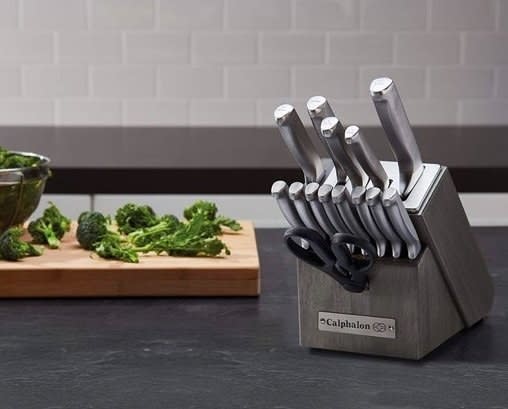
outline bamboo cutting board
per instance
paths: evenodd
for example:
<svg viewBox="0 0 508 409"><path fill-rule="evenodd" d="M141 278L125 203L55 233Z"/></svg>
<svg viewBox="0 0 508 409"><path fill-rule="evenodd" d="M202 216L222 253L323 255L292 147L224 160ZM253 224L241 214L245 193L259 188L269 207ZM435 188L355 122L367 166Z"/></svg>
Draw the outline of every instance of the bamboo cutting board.
<svg viewBox="0 0 508 409"><path fill-rule="evenodd" d="M18 262L0 261L0 298L33 297L96 297L151 296L257 296L260 290L260 269L255 234L252 222L242 221L243 230L237 233L225 233L221 238L230 248L232 255L214 258L198 257L174 257L149 255L140 257L140 264L134 264L111 260L105 260L79 247L73 232L65 235L60 249L54 250L46 249L41 257L26 258Z"/></svg>

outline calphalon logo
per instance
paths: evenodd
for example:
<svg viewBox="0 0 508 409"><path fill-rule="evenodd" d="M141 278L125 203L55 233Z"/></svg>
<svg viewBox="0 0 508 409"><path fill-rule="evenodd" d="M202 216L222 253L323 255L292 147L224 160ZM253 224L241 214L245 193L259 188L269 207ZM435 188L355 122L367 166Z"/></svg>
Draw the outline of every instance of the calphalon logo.
<svg viewBox="0 0 508 409"><path fill-rule="evenodd" d="M386 338L395 338L395 320L390 318L385 318L366 316L325 312L319 312L318 329L322 331L336 332L349 334L370 336Z"/></svg>

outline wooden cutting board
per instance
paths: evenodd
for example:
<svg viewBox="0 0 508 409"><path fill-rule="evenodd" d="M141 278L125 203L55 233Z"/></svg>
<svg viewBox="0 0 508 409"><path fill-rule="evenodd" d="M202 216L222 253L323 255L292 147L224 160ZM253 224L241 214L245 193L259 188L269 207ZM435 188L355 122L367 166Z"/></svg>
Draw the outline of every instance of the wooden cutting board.
<svg viewBox="0 0 508 409"><path fill-rule="evenodd" d="M134 264L102 259L79 247L73 231L67 234L62 241L61 248L54 250L46 249L41 257L26 258L18 262L0 261L0 298L31 297L101 297L146 296L257 296L260 291L260 269L255 234L252 222L242 221L243 230L237 233L225 233L222 238L230 248L232 255L214 258L198 257L174 257L149 255L140 257L140 264Z"/></svg>

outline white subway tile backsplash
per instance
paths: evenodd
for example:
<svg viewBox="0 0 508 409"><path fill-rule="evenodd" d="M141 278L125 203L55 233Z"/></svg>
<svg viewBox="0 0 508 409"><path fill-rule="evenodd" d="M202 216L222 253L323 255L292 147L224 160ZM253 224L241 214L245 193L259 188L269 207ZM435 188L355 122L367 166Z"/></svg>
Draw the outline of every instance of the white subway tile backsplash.
<svg viewBox="0 0 508 409"><path fill-rule="evenodd" d="M460 101L459 120L462 125L498 125L507 124L506 119L508 115L508 101L505 99L501 99L497 100L493 99L491 100L468 100Z"/></svg>
<svg viewBox="0 0 508 409"><path fill-rule="evenodd" d="M445 31L452 30L491 30L495 28L495 21L496 17L495 12L496 4L496 0L429 0L432 2L431 11L432 9L431 24L432 29Z"/></svg>
<svg viewBox="0 0 508 409"><path fill-rule="evenodd" d="M494 74L492 69L476 68L462 68L441 67L439 68L430 68L430 98L484 98L493 96L494 86Z"/></svg>
<svg viewBox="0 0 508 409"><path fill-rule="evenodd" d="M366 34L344 33L336 33L331 35L329 43L329 47L330 63L336 65L352 65L369 64L374 61L378 64L389 64L393 62L393 37L389 34Z"/></svg>
<svg viewBox="0 0 508 409"><path fill-rule="evenodd" d="M358 74L356 68L343 68L323 66L308 66L304 67L295 67L293 70L293 88L292 95L298 98L308 98L315 95L321 95L327 98L334 98L341 99L354 98L358 96Z"/></svg>
<svg viewBox="0 0 508 409"><path fill-rule="evenodd" d="M43 211L48 207L50 202L53 202L61 211L66 217L76 220L82 212L91 210L92 203L91 196L87 195L50 194L44 194L41 199L39 206L30 218L32 220L42 216Z"/></svg>
<svg viewBox="0 0 508 409"><path fill-rule="evenodd" d="M254 125L256 119L255 102L252 100L241 100L229 99L227 100L203 99L191 100L190 105L190 122L197 126L203 125L204 126L210 125L221 126L245 126Z"/></svg>
<svg viewBox="0 0 508 409"><path fill-rule="evenodd" d="M291 5L290 0L259 0L255 1L249 0L226 0L226 27L231 29L250 30L269 30L273 29L280 30L285 30L289 28L291 23Z"/></svg>
<svg viewBox="0 0 508 409"><path fill-rule="evenodd" d="M11 28L16 28L18 25L18 18L19 0L0 0L0 29Z"/></svg>
<svg viewBox="0 0 508 409"><path fill-rule="evenodd" d="M23 68L23 82L24 94L29 97L46 97L50 98L69 97L83 97L88 95L88 72L87 67L78 65L54 66L43 66L31 65Z"/></svg>
<svg viewBox="0 0 508 409"><path fill-rule="evenodd" d="M402 98L424 98L426 90L426 74L424 68L416 67L402 67L380 66L374 66L370 67L360 67L360 73L359 92L361 97L369 95L369 86L373 79L386 76L392 78L396 81L397 86Z"/></svg>
<svg viewBox="0 0 508 409"><path fill-rule="evenodd" d="M155 67L151 66L138 65L138 66L133 65L131 66L96 66L92 67L92 89L93 95L97 97L130 98L136 98L151 97L155 96Z"/></svg>
<svg viewBox="0 0 508 409"><path fill-rule="evenodd" d="M0 62L35 63L53 62L54 54L53 34L49 32L33 31L17 31L5 30L0 33Z"/></svg>
<svg viewBox="0 0 508 409"><path fill-rule="evenodd" d="M379 126L379 121L374 106L369 98L362 98L364 99L348 100L338 100L332 99L330 102L336 114L345 126L356 124L362 126Z"/></svg>
<svg viewBox="0 0 508 409"><path fill-rule="evenodd" d="M148 29L154 27L154 0L89 0L91 3L91 26L95 29Z"/></svg>
<svg viewBox="0 0 508 409"><path fill-rule="evenodd" d="M158 88L161 96L171 98L218 98L223 96L223 68L219 67L201 67L179 66L168 65L159 68L159 84Z"/></svg>
<svg viewBox="0 0 508 409"><path fill-rule="evenodd" d="M420 0L361 0L362 4L361 15L362 29L369 31L420 30L424 30L426 26L427 16L427 2Z"/></svg>
<svg viewBox="0 0 508 409"><path fill-rule="evenodd" d="M184 0L159 0L160 4L159 15L159 23L161 28L165 29L178 30L182 29L187 30L193 29L200 30L210 30L214 29L221 30L223 25L223 12L224 4L223 0Z"/></svg>
<svg viewBox="0 0 508 409"><path fill-rule="evenodd" d="M424 100L420 99L404 99L404 104L409 120L412 125L427 125L431 124L436 125L457 125L458 104L455 100L437 99L428 99Z"/></svg>
<svg viewBox="0 0 508 409"><path fill-rule="evenodd" d="M142 100L126 100L124 103L124 115L123 124L127 126L184 126L188 125L188 104L186 101Z"/></svg>
<svg viewBox="0 0 508 409"><path fill-rule="evenodd" d="M20 100L0 99L0 123L3 125L17 125L21 124L26 125L51 125L54 121L54 105L52 101L42 100L32 100L26 99Z"/></svg>
<svg viewBox="0 0 508 409"><path fill-rule="evenodd" d="M296 0L295 5L295 28L301 30L316 30L320 31L327 30L348 30L357 29L359 25L359 0L316 0L312 1L304 0Z"/></svg>
<svg viewBox="0 0 508 409"><path fill-rule="evenodd" d="M122 45L120 33L102 32L83 32L71 32L59 33L58 40L58 60L61 62L84 63L112 63L121 62L122 58Z"/></svg>
<svg viewBox="0 0 508 409"><path fill-rule="evenodd" d="M122 115L121 101L117 100L65 100L57 101L56 108L56 122L58 125L79 126L87 125L92 126L104 126L117 125L121 123Z"/></svg>
<svg viewBox="0 0 508 409"><path fill-rule="evenodd" d="M126 61L129 63L185 63L190 61L190 36L186 33L146 33L134 32L126 34Z"/></svg>
<svg viewBox="0 0 508 409"><path fill-rule="evenodd" d="M273 33L267 32L262 34L260 47L261 57L261 62L269 64L317 64L324 63L325 51L325 39L323 34L317 33Z"/></svg>
<svg viewBox="0 0 508 409"><path fill-rule="evenodd" d="M497 15L498 21L498 29L501 31L508 31L508 2L504 0L499 0L500 2L500 9L498 17Z"/></svg>
<svg viewBox="0 0 508 409"><path fill-rule="evenodd" d="M499 97L502 97L507 98L508 96L508 67L504 68L499 69L498 73L497 88L495 91L495 95Z"/></svg>
<svg viewBox="0 0 508 409"><path fill-rule="evenodd" d="M312 125L306 109L306 102L308 98L280 97L279 98L263 99L256 99L256 125L266 127L266 126L275 127L274 111L280 104L290 104L294 106L301 119L305 126L310 127Z"/></svg>
<svg viewBox="0 0 508 409"><path fill-rule="evenodd" d="M191 48L192 56L192 62L195 64L215 64L219 65L236 63L249 64L256 63L257 57L257 39L256 34L247 32L241 33L200 32L196 32L192 34L192 44Z"/></svg>
<svg viewBox="0 0 508 409"><path fill-rule="evenodd" d="M290 76L289 69L284 67L230 67L226 70L227 86L226 84L227 93L226 97L238 98L277 97L288 96L290 93Z"/></svg>
<svg viewBox="0 0 508 409"><path fill-rule="evenodd" d="M508 64L508 33L466 33L465 40L465 64L490 65L504 65Z"/></svg>
<svg viewBox="0 0 508 409"><path fill-rule="evenodd" d="M0 66L0 98L13 97L19 96L21 93L21 79L20 68L16 66Z"/></svg>
<svg viewBox="0 0 508 409"><path fill-rule="evenodd" d="M397 37L395 55L396 53L396 63L406 65L443 65L458 64L460 61L460 44L459 35L455 33L398 33Z"/></svg>
<svg viewBox="0 0 508 409"><path fill-rule="evenodd" d="M23 28L34 29L84 29L87 25L87 15L86 0L23 0L22 15L22 24Z"/></svg>

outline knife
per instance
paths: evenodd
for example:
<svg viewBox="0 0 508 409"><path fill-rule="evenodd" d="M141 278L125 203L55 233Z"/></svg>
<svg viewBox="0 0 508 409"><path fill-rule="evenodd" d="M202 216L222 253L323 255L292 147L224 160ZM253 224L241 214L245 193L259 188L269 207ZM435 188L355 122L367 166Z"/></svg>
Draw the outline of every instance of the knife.
<svg viewBox="0 0 508 409"><path fill-rule="evenodd" d="M368 233L367 233L358 219L352 207L352 200L349 192L345 185L338 185L332 188L332 200L337 208L342 219L348 228L353 234L365 239L371 242L371 238Z"/></svg>
<svg viewBox="0 0 508 409"><path fill-rule="evenodd" d="M337 208L332 200L332 192L334 187L328 184L324 184L319 188L318 193L318 199L322 205L329 220L333 225L337 232L352 233L352 232L346 225L344 221L341 217Z"/></svg>
<svg viewBox="0 0 508 409"><path fill-rule="evenodd" d="M326 232L329 237L331 237L338 232L329 220L324 208L322 204L318 199L318 191L321 186L317 183L313 182L308 184L305 188L305 196L318 223L322 229Z"/></svg>
<svg viewBox="0 0 508 409"><path fill-rule="evenodd" d="M321 124L324 119L328 117L334 117L335 115L326 98L319 96L312 96L307 102L306 106L314 128L327 152L333 162L336 172L337 184L345 184L347 176L341 164L337 159L337 155L334 155L331 151L326 140L321 131Z"/></svg>
<svg viewBox="0 0 508 409"><path fill-rule="evenodd" d="M321 159L310 137L307 133L304 126L295 109L292 105L284 104L276 108L274 112L274 116L280 133L284 141L295 160L305 175L306 181L311 182L319 181L324 178L326 173Z"/></svg>
<svg viewBox="0 0 508 409"><path fill-rule="evenodd" d="M275 198L280 209L283 215L289 224L293 227L301 227L305 226L303 222L297 212L293 202L289 199L288 186L285 181L280 180L273 183L271 189L271 195Z"/></svg>
<svg viewBox="0 0 508 409"><path fill-rule="evenodd" d="M328 144L329 150L334 162L339 162L350 180L353 186L363 186L368 182L368 178L366 174L359 164L355 157L351 154L350 149L344 140L344 129L339 120L335 117L326 117L321 124L321 132Z"/></svg>
<svg viewBox="0 0 508 409"><path fill-rule="evenodd" d="M370 93L383 128L389 140L393 152L398 162L399 170L399 191L402 197L406 197L410 192L423 172L424 169L420 153L406 113L396 86L393 80L389 78L384 77L373 80L370 86Z"/></svg>
<svg viewBox="0 0 508 409"><path fill-rule="evenodd" d="M407 246L409 259L415 259L421 251L422 246L417 233L407 211L402 202L399 192L395 188L390 187L383 193L382 200L383 205L391 221L393 226Z"/></svg>
<svg viewBox="0 0 508 409"><path fill-rule="evenodd" d="M293 182L289 187L288 193L290 198L293 202L300 218L303 222L305 226L314 230L320 233L324 238L328 236L326 233L320 226L316 220L306 200L304 191L305 187L304 183L298 182Z"/></svg>

